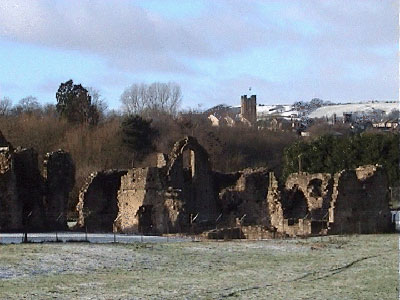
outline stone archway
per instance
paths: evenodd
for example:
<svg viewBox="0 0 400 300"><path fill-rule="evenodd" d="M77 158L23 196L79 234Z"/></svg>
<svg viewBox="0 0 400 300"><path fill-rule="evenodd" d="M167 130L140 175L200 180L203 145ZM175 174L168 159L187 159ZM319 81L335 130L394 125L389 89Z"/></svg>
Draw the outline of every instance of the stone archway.
<svg viewBox="0 0 400 300"><path fill-rule="evenodd" d="M204 147L199 144L196 138L188 136L183 139L175 143L174 147L169 156L169 162L167 168L168 185L174 189L182 191L181 195L184 201L185 211L187 218L191 215L198 215L197 222L203 224L215 222L216 216L216 204L211 167L208 154Z"/></svg>

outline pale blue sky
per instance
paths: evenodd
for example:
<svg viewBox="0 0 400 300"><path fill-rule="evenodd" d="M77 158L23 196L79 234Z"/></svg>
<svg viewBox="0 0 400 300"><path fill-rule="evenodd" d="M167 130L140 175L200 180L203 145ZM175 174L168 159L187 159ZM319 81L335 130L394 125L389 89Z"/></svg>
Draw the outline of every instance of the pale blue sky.
<svg viewBox="0 0 400 300"><path fill-rule="evenodd" d="M119 98L125 88L134 83L161 81L174 81L181 85L183 93L183 108L209 107L223 103L234 105L239 103L240 95L247 93L250 85L260 104L291 103L316 97L331 101L394 100L398 99L398 0L275 0L188 0L98 1L80 0L0 0L0 98L8 96L16 103L25 96L34 95L42 103L56 103L55 94L60 83L71 79L84 86L99 89L111 108L120 108Z"/></svg>

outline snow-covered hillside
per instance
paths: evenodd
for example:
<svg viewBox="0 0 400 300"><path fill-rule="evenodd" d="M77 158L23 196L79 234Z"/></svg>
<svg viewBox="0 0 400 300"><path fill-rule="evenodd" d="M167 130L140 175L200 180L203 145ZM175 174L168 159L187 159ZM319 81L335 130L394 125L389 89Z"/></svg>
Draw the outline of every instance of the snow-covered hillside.
<svg viewBox="0 0 400 300"><path fill-rule="evenodd" d="M331 105L327 105L317 108L309 107L305 108L299 107L300 111L297 110L293 104L281 104L269 105L257 104L257 118L261 119L273 117L280 117L289 118L293 116L296 116L304 118L315 118L332 117L334 113L339 118L343 117L343 113L352 113L358 115L381 115L388 114L392 111L399 108L399 102L367 102L363 103L339 104ZM218 117L229 115L232 117L237 116L240 112L240 106L218 105L204 112L207 114L213 114Z"/></svg>
<svg viewBox="0 0 400 300"><path fill-rule="evenodd" d="M298 113L295 109L294 111L293 105L257 105L257 118L260 118L274 116L289 117L293 115L297 115Z"/></svg>
<svg viewBox="0 0 400 300"><path fill-rule="evenodd" d="M362 103L342 104L326 106L321 107L317 109L310 113L309 118L314 118L331 117L334 113L339 117L343 116L343 112L354 113L362 113L369 114L375 111L383 111L387 114L391 112L391 111L395 109L399 109L399 102L392 103L380 102L368 102L366 103Z"/></svg>

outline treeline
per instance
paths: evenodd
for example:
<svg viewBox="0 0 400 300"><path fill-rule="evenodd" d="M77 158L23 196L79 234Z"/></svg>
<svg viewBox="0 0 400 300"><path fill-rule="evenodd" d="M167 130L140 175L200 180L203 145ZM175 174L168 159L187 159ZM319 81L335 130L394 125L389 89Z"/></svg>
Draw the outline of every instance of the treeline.
<svg viewBox="0 0 400 300"><path fill-rule="evenodd" d="M76 166L76 185L71 196L70 207L72 211L76 203L79 190L85 180L92 172L105 169L127 168L146 165L146 154L153 152L160 152L169 153L176 141L187 135L194 135L208 152L214 169L224 172L236 171L248 167L270 167L279 173L283 150L296 139L295 135L288 133L277 134L267 131L260 132L254 129L242 127L232 128L216 128L209 125L209 121L200 115L189 113L176 118L170 115L163 115L151 121L139 117L141 121L149 123L149 128L145 129L135 126L138 132L126 132L129 124L129 118L122 115L106 116L103 121L95 126L84 123L71 123L53 113L47 114L42 113L38 114L23 114L0 117L0 128L7 140L15 146L32 147L39 153L39 162L47 152L63 149L71 154ZM146 135L147 130L151 130L154 134Z"/></svg>
<svg viewBox="0 0 400 300"><path fill-rule="evenodd" d="M71 154L76 166L76 185L71 196L70 210L73 211L79 191L85 180L92 172L106 169L129 168L133 166L146 166L149 153L156 152L169 153L176 141L187 135L195 136L209 153L213 169L223 172L235 171L248 167L268 167L280 174L283 149L298 138L292 133L277 133L239 126L234 128L226 127L212 127L206 115L196 111L177 112L181 94L179 87L171 84L134 85L125 90L120 100L127 109L121 112L110 112L106 110L107 105L96 90L83 87L75 84L71 80L61 84L56 94L56 104L40 105L35 97L26 97L13 106L10 101L0 101L3 105L3 113L0 112L0 129L7 140L15 146L32 147L39 153L39 163L47 152L63 149ZM129 100L135 101L131 106ZM157 105L158 98L161 102Z"/></svg>
<svg viewBox="0 0 400 300"><path fill-rule="evenodd" d="M298 172L300 162L302 171L312 173L317 173L324 172L333 174L344 169L352 169L362 165L371 164L378 164L382 165L387 173L390 185L398 186L400 177L399 164L399 132L392 133L364 132L360 134L345 136L323 135L311 141L299 141L284 150L283 178L285 178L291 173Z"/></svg>
<svg viewBox="0 0 400 300"><path fill-rule="evenodd" d="M0 101L0 129L7 140L15 146L32 147L38 151L40 162L47 152L63 149L71 154L76 166L76 184L70 199L70 212L74 210L80 189L88 176L95 171L107 169L124 169L148 165L149 154L156 152L169 153L176 141L187 135L195 136L209 153L213 169L222 172L232 172L249 167L266 167L273 171L280 177L286 177L289 173L298 171L298 157L301 153L303 170L310 172L334 172L347 168L353 168L363 164L378 163L384 165L387 170L392 183L399 178L398 163L399 150L398 135L388 134L370 134L340 137L325 135L309 142L300 142L301 137L291 132L276 132L243 126L227 127L213 127L205 114L194 111L179 111L181 96L180 87L173 83L145 85L133 85L125 90L121 96L121 102L124 108L122 112L107 112L107 105L97 90L76 85L71 80L61 84L55 96L56 104L40 105L35 97L26 97L13 107L10 101Z"/></svg>

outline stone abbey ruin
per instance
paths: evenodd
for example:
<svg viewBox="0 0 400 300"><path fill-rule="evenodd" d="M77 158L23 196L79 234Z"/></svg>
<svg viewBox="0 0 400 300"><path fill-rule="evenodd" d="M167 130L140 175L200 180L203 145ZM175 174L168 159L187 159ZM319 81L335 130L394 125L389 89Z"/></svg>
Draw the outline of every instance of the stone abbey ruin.
<svg viewBox="0 0 400 300"><path fill-rule="evenodd" d="M107 170L92 173L81 189L77 206L78 220L76 228L93 232L109 232L155 234L178 233L203 233L210 238L217 238L226 235L250 238L270 237L278 235L299 236L351 233L387 232L392 230L388 198L388 183L382 167L369 165L352 170L344 170L333 175L325 173L311 174L301 172L289 175L285 183L279 183L274 174L265 168L247 169L232 173L222 173L212 170L208 154L195 138L189 136L175 143L170 155L156 154L150 166L125 170ZM61 150L46 154L43 166L43 175L39 171L37 153L32 149L15 149L0 134L0 232L67 230L68 196L74 184L75 171L73 162L69 154Z"/></svg>
<svg viewBox="0 0 400 300"><path fill-rule="evenodd" d="M74 185L75 173L75 169L70 155L61 150L46 154L43 164L43 176L40 172L38 166L38 155L34 149L18 148L14 149L12 145L8 143L0 132L0 232L19 232L27 230L32 231L67 230L67 213L69 192L71 191Z"/></svg>

